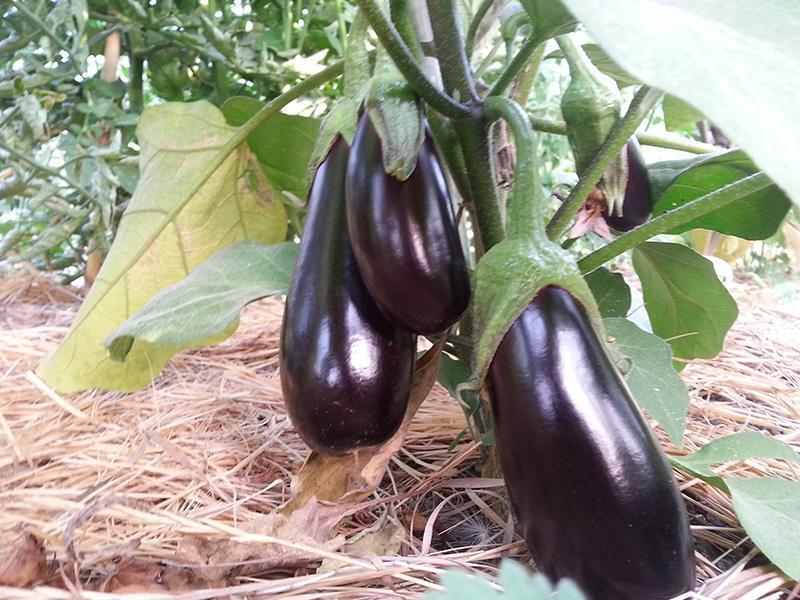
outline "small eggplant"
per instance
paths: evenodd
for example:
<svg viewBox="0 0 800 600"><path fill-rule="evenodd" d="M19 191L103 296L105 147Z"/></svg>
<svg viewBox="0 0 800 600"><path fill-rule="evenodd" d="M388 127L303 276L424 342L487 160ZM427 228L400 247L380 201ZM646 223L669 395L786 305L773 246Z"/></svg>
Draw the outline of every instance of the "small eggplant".
<svg viewBox="0 0 800 600"><path fill-rule="evenodd" d="M416 336L388 321L369 295L360 277L347 233L344 191L348 151L347 143L339 136L316 172L309 196L307 217L299 252L285 306L280 347L280 374L284 400L291 420L306 443L313 449L328 454L341 454L353 449L383 443L396 432L403 419L409 399L415 360Z"/></svg>
<svg viewBox="0 0 800 600"><path fill-rule="evenodd" d="M487 375L494 420L494 431L505 481L517 521L538 567L551 578L572 578L592 600L667 600L693 588L695 568L687 514L670 467L581 305L566 290L552 286L542 289L514 323L500 343Z"/></svg>
<svg viewBox="0 0 800 600"><path fill-rule="evenodd" d="M346 189L349 232L360 273L373 298L388 317L402 327L419 334L439 333L457 322L468 306L470 295L469 275L443 173L431 140L426 136L417 156L416 166L407 180L401 181L384 171L380 139L366 111L361 116L355 137L348 168Z"/></svg>
<svg viewBox="0 0 800 600"><path fill-rule="evenodd" d="M607 209L603 214L603 218L611 229L621 232L626 232L647 222L652 214L652 190L648 170L640 150L638 141L632 137L626 145L627 169L627 180L624 192L624 198L621 208L621 214L610 214Z"/></svg>

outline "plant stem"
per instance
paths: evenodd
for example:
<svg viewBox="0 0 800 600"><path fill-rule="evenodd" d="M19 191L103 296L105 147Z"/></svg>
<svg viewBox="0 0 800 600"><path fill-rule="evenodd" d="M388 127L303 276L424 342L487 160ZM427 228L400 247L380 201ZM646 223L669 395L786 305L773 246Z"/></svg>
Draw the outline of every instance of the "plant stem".
<svg viewBox="0 0 800 600"><path fill-rule="evenodd" d="M506 69L502 72L499 78L492 87L488 95L493 96L502 95L516 76L526 65L536 49L540 45L540 41L536 35L532 34L522 45Z"/></svg>
<svg viewBox="0 0 800 600"><path fill-rule="evenodd" d="M71 55L70 51L59 36L54 33L40 17L23 4L15 0L11 0L11 4L24 15L61 49Z"/></svg>
<svg viewBox="0 0 800 600"><path fill-rule="evenodd" d="M392 21L401 37L406 44L417 61L422 61L424 57L421 46L417 37L408 0L390 0L390 13Z"/></svg>
<svg viewBox="0 0 800 600"><path fill-rule="evenodd" d="M22 153L0 141L0 149L17 159L28 164L36 170L49 176L55 178L62 180L77 191L79 195L91 202L95 201L94 196L79 183L67 175L62 174L61 172L46 165L39 163L32 158Z"/></svg>
<svg viewBox="0 0 800 600"><path fill-rule="evenodd" d="M464 119L453 123L460 142L469 180L482 250L487 251L504 238L504 231L498 202L491 147L489 143L489 124L485 117L477 119Z"/></svg>
<svg viewBox="0 0 800 600"><path fill-rule="evenodd" d="M462 102L478 101L479 98L475 88L469 63L465 51L454 0L428 0L427 2L438 59L446 92L457 98Z"/></svg>
<svg viewBox="0 0 800 600"><path fill-rule="evenodd" d="M495 0L483 0L476 11L470 23L465 39L465 50L467 57L471 57L474 49L476 35L481 23L491 7L494 1Z"/></svg>
<svg viewBox="0 0 800 600"><path fill-rule="evenodd" d="M532 90L543 59L546 44L540 43L512 84L509 96L521 106L525 107Z"/></svg>
<svg viewBox="0 0 800 600"><path fill-rule="evenodd" d="M659 100L662 93L647 86L643 85L636 93L624 117L617 122L577 183L573 188L565 202L560 207L547 227L549 239L556 239L560 237L567 231L591 190L596 185L611 162L620 152L647 114Z"/></svg>
<svg viewBox="0 0 800 600"><path fill-rule="evenodd" d="M141 113L144 105L143 96L143 75L144 59L138 52L140 45L140 35L138 31L131 31L127 35L129 63L130 65L127 86L129 105L129 111L137 113Z"/></svg>
<svg viewBox="0 0 800 600"><path fill-rule="evenodd" d="M583 273L589 273L610 260L656 235L667 232L711 212L774 184L770 178L761 171L738 180L659 216L647 223L634 229L578 261L578 265Z"/></svg>
<svg viewBox="0 0 800 600"><path fill-rule="evenodd" d="M471 114L469 108L455 101L438 90L425 75L397 31L378 6L375 0L358 0L358 4L364 12L377 36L397 67L417 94L421 97L433 108L444 115L455 118L466 117Z"/></svg>
<svg viewBox="0 0 800 600"><path fill-rule="evenodd" d="M722 148L699 141L670 134L662 135L646 132L638 132L634 135L641 144L656 147L678 150L695 154L706 154L719 152ZM534 130L546 133L561 135L566 135L566 125L563 121L551 120L530 116L531 123Z"/></svg>
<svg viewBox="0 0 800 600"><path fill-rule="evenodd" d="M338 30L343 54L346 54L347 48L347 36L346 25L344 19L344 9L343 5L342 0L336 0L337 15Z"/></svg>
<svg viewBox="0 0 800 600"><path fill-rule="evenodd" d="M496 96L485 99L485 105L488 117L492 120L501 118L505 120L514 134L517 159L514 169L514 185L508 208L507 229L507 237L526 237L540 240L545 239L544 225L546 218L538 175L535 137L526 114L522 108L514 101L504 97Z"/></svg>

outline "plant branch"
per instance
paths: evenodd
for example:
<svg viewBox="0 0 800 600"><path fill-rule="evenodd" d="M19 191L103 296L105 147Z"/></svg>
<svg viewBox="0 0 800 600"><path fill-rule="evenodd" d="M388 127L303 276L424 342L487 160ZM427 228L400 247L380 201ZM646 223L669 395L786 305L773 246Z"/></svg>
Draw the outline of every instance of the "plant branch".
<svg viewBox="0 0 800 600"><path fill-rule="evenodd" d="M28 164L37 171L58 179L66 183L77 191L79 195L91 202L95 201L94 196L79 183L67 175L63 174L59 171L37 161L0 141L0 149L17 159Z"/></svg>
<svg viewBox="0 0 800 600"><path fill-rule="evenodd" d="M480 246L484 252L503 240L504 230L499 207L493 164L493 157L489 140L489 127L486 117L476 119L466 119L453 123L461 146L475 211L479 234Z"/></svg>
<svg viewBox="0 0 800 600"><path fill-rule="evenodd" d="M601 178L606 169L612 161L621 151L638 126L661 97L662 93L647 86L643 85L636 93L624 117L617 122L577 183L573 188L565 202L560 207L547 227L549 239L556 239L562 236L569 228L588 195Z"/></svg>
<svg viewBox="0 0 800 600"><path fill-rule="evenodd" d="M471 57L474 49L476 34L484 18L493 4L494 0L483 0L476 11L470 23L465 39L465 51L468 57Z"/></svg>
<svg viewBox="0 0 800 600"><path fill-rule="evenodd" d="M489 92L488 96L495 96L502 95L514 79L519 72L523 70L526 65L541 41L534 33L528 38L524 42L512 60L494 84Z"/></svg>
<svg viewBox="0 0 800 600"><path fill-rule="evenodd" d="M428 0L427 4L435 42L438 59L446 92L452 95L458 93L458 98L461 102L478 101L479 97L476 91L460 28L454 0Z"/></svg>
<svg viewBox="0 0 800 600"><path fill-rule="evenodd" d="M719 152L722 148L710 144L672 134L662 135L646 132L638 132L634 134L640 143L644 145L677 150L697 154L706 154ZM531 123L534 130L546 133L561 135L566 135L566 125L563 121L546 119L530 116Z"/></svg>
<svg viewBox="0 0 800 600"><path fill-rule="evenodd" d="M359 7L363 10L380 41L398 68L414 91L420 96L432 107L439 112L447 116L456 118L469 116L470 112L467 107L455 101L438 90L425 75L397 31L374 0L358 0Z"/></svg>
<svg viewBox="0 0 800 600"><path fill-rule="evenodd" d="M738 180L659 216L647 223L634 229L578 261L578 265L583 273L589 273L608 261L658 234L665 233L702 216L774 184L762 171Z"/></svg>
<svg viewBox="0 0 800 600"><path fill-rule="evenodd" d="M544 223L546 218L538 175L535 137L526 114L522 108L514 101L504 97L496 96L485 99L485 105L488 117L492 120L503 118L514 134L517 159L514 169L514 185L509 204L507 221L508 237L527 237L540 240L545 239Z"/></svg>
<svg viewBox="0 0 800 600"><path fill-rule="evenodd" d="M59 36L54 33L40 17L23 4L15 0L11 0L11 4L24 15L44 33L49 38L60 48L71 55L70 51Z"/></svg>

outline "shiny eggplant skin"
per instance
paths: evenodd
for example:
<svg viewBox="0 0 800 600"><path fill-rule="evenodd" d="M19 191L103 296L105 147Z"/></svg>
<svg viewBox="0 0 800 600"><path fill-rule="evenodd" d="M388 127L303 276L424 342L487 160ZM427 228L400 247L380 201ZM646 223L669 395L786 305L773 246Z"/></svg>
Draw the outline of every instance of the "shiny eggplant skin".
<svg viewBox="0 0 800 600"><path fill-rule="evenodd" d="M552 579L570 577L581 587L590 600L666 600L693 588L695 567L687 514L669 465L583 309L567 291L553 286L542 289L506 333L489 368L488 381L494 420L494 431L506 485L517 520L538 567Z"/></svg>
<svg viewBox="0 0 800 600"><path fill-rule="evenodd" d="M290 418L303 439L312 448L326 454L341 454L353 449L383 443L396 432L404 416L408 404L415 361L416 336L389 322L370 297L359 275L347 234L344 191L348 145L339 137L315 174L309 197L306 223L284 311L280 348L280 374L283 396Z"/></svg>
<svg viewBox="0 0 800 600"><path fill-rule="evenodd" d="M349 233L361 275L372 296L387 316L395 323L420 335L440 332L457 322L468 306L470 295L469 275L443 173L432 142L427 136L418 153L416 167L407 180L401 181L384 172L380 138L365 111L361 116L351 152L351 158L348 168L346 190Z"/></svg>
<svg viewBox="0 0 800 600"><path fill-rule="evenodd" d="M640 150L639 143L635 138L631 138L626 145L626 149L628 161L628 179L626 184L621 215L611 215L604 213L603 217L610 228L620 232L626 232L645 223L650 219L652 212L652 189L647 167Z"/></svg>

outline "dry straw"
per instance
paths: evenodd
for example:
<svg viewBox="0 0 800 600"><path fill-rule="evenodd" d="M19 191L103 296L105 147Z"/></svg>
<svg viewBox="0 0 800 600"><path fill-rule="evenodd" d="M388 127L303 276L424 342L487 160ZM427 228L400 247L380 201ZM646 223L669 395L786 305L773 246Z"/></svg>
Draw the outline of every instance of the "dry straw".
<svg viewBox="0 0 800 600"><path fill-rule="evenodd" d="M282 304L270 299L246 308L239 331L220 346L179 354L152 386L131 394L91 392L61 397L31 373L42 357L57 347L74 315L79 297L34 275L0 281L0 568L0 597L25 599L98 598L253 598L409 598L434 588L442 570L456 566L493 577L502 557L529 560L522 542L514 536L501 480L481 477L474 467L481 450L467 438L452 451L448 446L465 425L459 406L438 386L420 409L402 450L393 457L381 487L364 502L346 507L311 504L287 517L278 512L290 498L290 481L307 454L283 410L277 373L277 349ZM718 359L694 362L683 372L692 397L685 448L689 452L724 434L760 430L800 448L800 306L777 302L770 292L741 281L731 284L742 313ZM678 475L696 535L701 597L719 600L765 600L800 597L800 589L767 566L737 522L728 497L701 481ZM796 465L756 460L722 466L721 472L747 476L768 474L800 479ZM676 451L658 431L668 451Z"/></svg>

